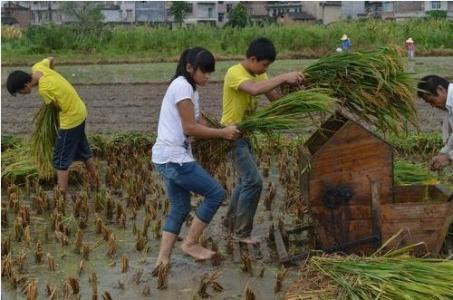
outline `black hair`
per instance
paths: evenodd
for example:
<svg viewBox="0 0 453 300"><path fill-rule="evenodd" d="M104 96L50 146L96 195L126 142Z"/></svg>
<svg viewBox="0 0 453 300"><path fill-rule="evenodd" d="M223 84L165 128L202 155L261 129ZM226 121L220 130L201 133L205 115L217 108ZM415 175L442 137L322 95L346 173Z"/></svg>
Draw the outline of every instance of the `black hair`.
<svg viewBox="0 0 453 300"><path fill-rule="evenodd" d="M435 75L430 75L423 77L420 81L417 86L418 92L417 90L417 95L418 97L422 97L426 95L430 95L437 96L437 88L439 85L443 87L447 90L448 90L449 82L445 78Z"/></svg>
<svg viewBox="0 0 453 300"><path fill-rule="evenodd" d="M17 70L9 74L6 83L6 87L9 93L14 96L21 90L25 87L27 83L31 82L32 78L30 74L23 71Z"/></svg>
<svg viewBox="0 0 453 300"><path fill-rule="evenodd" d="M275 61L276 57L276 50L271 40L270 40L266 38L263 37L256 39L250 43L246 53L246 57L248 58L252 57L256 57L258 61L264 60L268 60L271 62Z"/></svg>
<svg viewBox="0 0 453 300"><path fill-rule="evenodd" d="M180 76L184 76L191 85L195 91L196 89L196 84L191 75L186 69L187 64L191 65L195 72L198 68L203 72L215 72L215 59L212 53L207 50L203 48L196 47L194 48L189 48L183 51L176 69L176 73L172 79L173 80Z"/></svg>

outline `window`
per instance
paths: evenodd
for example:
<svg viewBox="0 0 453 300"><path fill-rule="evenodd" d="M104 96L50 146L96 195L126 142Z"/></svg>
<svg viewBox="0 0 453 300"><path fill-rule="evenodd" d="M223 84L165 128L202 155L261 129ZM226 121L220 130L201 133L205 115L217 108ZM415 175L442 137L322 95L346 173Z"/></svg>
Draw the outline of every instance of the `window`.
<svg viewBox="0 0 453 300"><path fill-rule="evenodd" d="M218 13L218 22L223 22L224 18L224 13Z"/></svg>
<svg viewBox="0 0 453 300"><path fill-rule="evenodd" d="M232 6L234 5L231 4L227 4L226 7L226 11L229 12L232 10Z"/></svg>
<svg viewBox="0 0 453 300"><path fill-rule="evenodd" d="M433 10L437 10L441 9L441 1L431 1L431 7Z"/></svg>
<svg viewBox="0 0 453 300"><path fill-rule="evenodd" d="M214 8L210 7L208 9L208 18L213 18L213 9Z"/></svg>
<svg viewBox="0 0 453 300"><path fill-rule="evenodd" d="M131 21L132 19L132 10L128 9L127 11L126 9L126 19L127 21Z"/></svg>
<svg viewBox="0 0 453 300"><path fill-rule="evenodd" d="M225 2L223 1L218 1L218 4L223 4Z"/></svg>
<svg viewBox="0 0 453 300"><path fill-rule="evenodd" d="M393 2L384 2L383 5L383 11L386 12L392 12L393 10Z"/></svg>

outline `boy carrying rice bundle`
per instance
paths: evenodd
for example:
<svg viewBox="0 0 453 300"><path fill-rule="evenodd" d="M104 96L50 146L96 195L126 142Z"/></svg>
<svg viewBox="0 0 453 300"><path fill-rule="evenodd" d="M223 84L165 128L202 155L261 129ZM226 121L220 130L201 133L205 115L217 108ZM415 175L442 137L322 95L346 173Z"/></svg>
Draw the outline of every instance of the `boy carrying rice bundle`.
<svg viewBox="0 0 453 300"><path fill-rule="evenodd" d="M6 85L9 93L14 96L18 93L22 95L30 94L33 87L37 87L45 105L41 107L34 120L36 128L31 141L31 155L37 165L41 177L52 177L51 164L57 170L58 186L66 196L69 176L68 168L74 160L82 160L86 165L92 186L97 187L99 184L99 180L89 144L85 132L85 123L87 115L87 111L84 103L72 85L62 76L54 70L55 60L52 56L33 65L31 74L18 70L14 71L8 76ZM58 121L55 119L58 112Z"/></svg>

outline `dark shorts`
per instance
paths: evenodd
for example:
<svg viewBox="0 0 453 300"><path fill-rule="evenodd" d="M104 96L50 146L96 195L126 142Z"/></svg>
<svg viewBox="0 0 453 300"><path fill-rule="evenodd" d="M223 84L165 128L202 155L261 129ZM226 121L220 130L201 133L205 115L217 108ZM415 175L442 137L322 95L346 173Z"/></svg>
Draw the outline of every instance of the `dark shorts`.
<svg viewBox="0 0 453 300"><path fill-rule="evenodd" d="M73 128L69 129L59 129L58 134L55 145L53 161L54 168L58 170L67 170L73 161L85 161L92 157L92 152L89 145L85 132L85 121L77 126Z"/></svg>

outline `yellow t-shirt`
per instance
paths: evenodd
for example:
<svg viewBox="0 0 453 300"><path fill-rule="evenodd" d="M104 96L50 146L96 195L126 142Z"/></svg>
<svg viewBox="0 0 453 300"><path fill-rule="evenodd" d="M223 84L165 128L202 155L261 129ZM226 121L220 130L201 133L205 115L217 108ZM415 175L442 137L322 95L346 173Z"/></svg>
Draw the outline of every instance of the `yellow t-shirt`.
<svg viewBox="0 0 453 300"><path fill-rule="evenodd" d="M258 98L250 95L243 91L239 90L239 87L243 82L251 80L256 82L268 79L266 73L254 76L247 71L242 64L238 64L229 68L225 76L223 90L223 113L221 123L225 125L235 124L240 122L248 115L256 110L258 103Z"/></svg>
<svg viewBox="0 0 453 300"><path fill-rule="evenodd" d="M81 124L87 118L87 111L84 103L70 83L58 73L50 68L50 59L45 59L33 65L32 70L33 73L37 71L41 72L42 76L39 80L39 93L43 99L44 103L49 104L52 102L56 102L60 108L59 117L60 128L65 129L73 128Z"/></svg>

